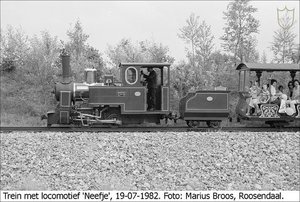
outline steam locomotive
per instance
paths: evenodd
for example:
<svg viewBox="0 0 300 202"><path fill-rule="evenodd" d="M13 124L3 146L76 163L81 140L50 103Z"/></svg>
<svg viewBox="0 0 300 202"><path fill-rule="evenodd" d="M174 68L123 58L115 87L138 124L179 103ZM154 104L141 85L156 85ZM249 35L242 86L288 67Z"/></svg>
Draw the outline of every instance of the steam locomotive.
<svg viewBox="0 0 300 202"><path fill-rule="evenodd" d="M58 125L70 126L75 125L83 126L102 125L117 126L129 124L154 123L159 124L162 119L170 120L184 119L189 127L198 127L201 122L206 122L209 127L218 127L222 121L229 118L229 91L223 87L208 91L201 91L191 92L181 99L179 103L179 116L171 112L170 105L170 64L166 63L122 63L119 65L121 82L115 82L113 75L105 75L103 82L96 83L96 69L84 69L84 83L79 83L73 82L71 78L70 56L67 53L61 54L62 68L62 81L56 84L54 92L56 99L58 103L56 109L48 112L46 116L47 120L47 126ZM153 68L157 75L157 84L155 110L151 111L147 111L147 89L141 71L146 72L145 70L150 67Z"/></svg>

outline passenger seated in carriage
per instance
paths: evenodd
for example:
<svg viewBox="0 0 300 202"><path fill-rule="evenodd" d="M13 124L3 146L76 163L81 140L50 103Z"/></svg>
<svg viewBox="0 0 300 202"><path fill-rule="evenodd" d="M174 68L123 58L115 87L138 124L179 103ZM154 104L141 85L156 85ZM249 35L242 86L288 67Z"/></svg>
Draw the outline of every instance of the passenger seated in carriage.
<svg viewBox="0 0 300 202"><path fill-rule="evenodd" d="M248 107L246 115L248 116L250 115L250 111L252 107L253 109L254 107L255 111L253 115L257 115L257 114L259 111L258 103L259 103L258 95L260 94L260 90L259 83L258 81L255 81L255 84L252 86L251 86L249 90L250 90L250 96L251 96L250 98Z"/></svg>
<svg viewBox="0 0 300 202"><path fill-rule="evenodd" d="M288 97L283 91L284 89L282 85L281 84L278 88L279 92L277 93L278 97L280 100L280 104L279 111L277 112L282 113L286 113L286 104Z"/></svg>
<svg viewBox="0 0 300 202"><path fill-rule="evenodd" d="M259 104L263 104L268 102L270 99L270 94L268 86L268 84L263 84L263 86L258 96L258 100L257 104L258 108L257 109L257 113L252 114L255 115L260 115L261 113L261 112L259 108Z"/></svg>
<svg viewBox="0 0 300 202"><path fill-rule="evenodd" d="M300 91L299 82L298 80L294 80L294 86L291 99L286 102L288 104L289 104L292 109L294 113L296 113L296 109L295 105L300 103Z"/></svg>
<svg viewBox="0 0 300 202"><path fill-rule="evenodd" d="M259 96L259 104L267 103L269 101L270 97L270 93L268 87L268 85L267 84L263 84L262 90Z"/></svg>
<svg viewBox="0 0 300 202"><path fill-rule="evenodd" d="M263 104L268 103L270 99L269 84L265 83L266 84L263 84L262 90L259 96L259 104ZM260 110L259 115L261 115L261 111ZM260 108L260 105L259 106Z"/></svg>
<svg viewBox="0 0 300 202"><path fill-rule="evenodd" d="M277 93L276 91L277 81L274 79L272 79L271 82L270 90L271 96L270 100L272 104L275 104L280 105L280 97L278 97L282 94L281 93Z"/></svg>
<svg viewBox="0 0 300 202"><path fill-rule="evenodd" d="M289 101L292 97L293 95L293 87L294 89L293 81L289 81L287 87L288 85L288 95L287 93L288 96Z"/></svg>

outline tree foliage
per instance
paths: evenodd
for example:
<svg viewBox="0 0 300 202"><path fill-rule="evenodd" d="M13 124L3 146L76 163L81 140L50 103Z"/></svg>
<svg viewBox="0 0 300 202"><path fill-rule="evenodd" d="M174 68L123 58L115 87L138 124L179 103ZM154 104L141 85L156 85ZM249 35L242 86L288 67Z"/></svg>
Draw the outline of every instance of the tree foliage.
<svg viewBox="0 0 300 202"><path fill-rule="evenodd" d="M181 64L173 70L183 71L179 69L188 68L191 73L189 77L189 82L191 83L192 87L196 89L200 88L204 88L214 83L213 74L213 69L212 69L210 57L214 46L213 41L214 37L211 32L211 26L207 25L205 21L200 22L200 17L192 13L186 21L186 25L179 29L180 33L178 34L179 38L183 39L187 44L191 44L192 48L190 53L188 50L187 56L189 63L187 64ZM176 76L183 77L175 71Z"/></svg>
<svg viewBox="0 0 300 202"><path fill-rule="evenodd" d="M140 51L139 46L133 44L131 40L123 38L116 46L109 45L107 49L107 54L109 58L111 61L111 65L117 66L122 62L142 62L141 49Z"/></svg>
<svg viewBox="0 0 300 202"><path fill-rule="evenodd" d="M202 74L202 70L208 69L210 64L210 57L214 46L213 41L214 37L211 32L211 26L207 25L205 21L202 21L202 22L199 27L199 32L197 36L195 45L196 49L197 66L200 71L200 74Z"/></svg>
<svg viewBox="0 0 300 202"><path fill-rule="evenodd" d="M174 58L169 55L169 48L160 43L153 42L146 40L134 43L129 39L123 38L116 46L109 45L106 52L110 60L108 65L110 68L105 71L112 73L116 78L120 78L119 77L118 65L122 62L124 63L133 62L156 63L174 63Z"/></svg>
<svg viewBox="0 0 300 202"><path fill-rule="evenodd" d="M89 35L85 33L80 21L78 20L74 23L74 27L70 28L67 32L67 36L69 37L69 40L65 45L66 50L70 53L71 57L71 64L73 73L75 80L80 81L84 80L83 79L83 73L85 68L89 68L96 69L99 77L100 75L101 77L105 65L101 54L100 55L99 50L98 50L88 44L87 41L89 37Z"/></svg>
<svg viewBox="0 0 300 202"><path fill-rule="evenodd" d="M134 44L130 39L123 38L117 45L113 46L112 45L108 46L107 50L107 54L109 58L111 61L111 65L117 66L119 63L124 62L144 62L159 63L163 62L172 63L174 62L174 58L169 55L168 56L169 48L160 43L159 44L155 42L151 42L147 40L141 41Z"/></svg>
<svg viewBox="0 0 300 202"><path fill-rule="evenodd" d="M171 79L172 83L171 84L174 90L174 97L178 97L176 98L178 99L184 96L190 91L196 90L195 87L195 80L191 79L194 78L192 69L194 68L189 64L186 63L182 61L182 62L175 66L171 69Z"/></svg>
<svg viewBox="0 0 300 202"><path fill-rule="evenodd" d="M263 64L267 63L267 58L266 53L267 52L263 51L260 61L260 63L265 63Z"/></svg>
<svg viewBox="0 0 300 202"><path fill-rule="evenodd" d="M259 29L259 20L255 19L253 15L258 9L249 4L249 0L234 0L228 4L226 12L223 12L224 18L226 21L224 29L224 34L220 39L224 41L221 46L225 49L224 50L233 54L235 62L244 61L249 62L253 62L254 59L257 59L257 57L252 57L258 54L255 53L256 40L254 34L259 32L258 27Z"/></svg>
<svg viewBox="0 0 300 202"><path fill-rule="evenodd" d="M161 43L151 42L147 40L146 40L139 42L139 45L142 53L142 57L143 57L145 62L164 63L164 62L169 63L173 63L175 59L171 56L169 54L169 48Z"/></svg>
<svg viewBox="0 0 300 202"><path fill-rule="evenodd" d="M21 28L16 29L11 26L8 26L6 30L1 30L1 45L0 52L1 56L0 59L0 63L1 71L12 71L16 69L20 68L23 66L27 56L29 49L29 42L28 37Z"/></svg>
<svg viewBox="0 0 300 202"><path fill-rule="evenodd" d="M271 46L271 50L273 53L273 62L280 63L296 63L298 59L295 59L295 55L298 53L295 42L296 35L293 31L294 22L292 22L292 20L288 15L284 15L280 20L281 25L279 29L274 32L273 41Z"/></svg>
<svg viewBox="0 0 300 202"><path fill-rule="evenodd" d="M18 117L25 116L38 116L45 113L54 103L53 94L49 93L53 90L54 76L58 73L59 69L55 61L57 60L59 53L57 38L52 36L46 31L41 32L41 37L35 36L31 38L27 37L21 30L16 30L12 28L9 28L5 31L3 31L4 40L6 45L4 51L4 63L5 65L5 59L12 58L13 64L15 67L14 71L7 71L7 69L1 69L5 71L1 76L1 108L5 113L14 114L18 114Z"/></svg>
<svg viewBox="0 0 300 202"><path fill-rule="evenodd" d="M72 55L74 55L76 60L78 60L80 56L81 56L85 49L86 43L89 36L83 32L83 28L79 20L77 20L73 28L72 28L67 31L67 35L69 38L68 48L70 51Z"/></svg>
<svg viewBox="0 0 300 202"><path fill-rule="evenodd" d="M299 64L300 62L300 44L297 44L295 48L294 49L293 53L292 58L293 63L295 63Z"/></svg>
<svg viewBox="0 0 300 202"><path fill-rule="evenodd" d="M195 15L193 12L186 21L186 25L181 28L179 33L178 36L183 39L186 43L191 44L191 63L193 67L195 64L195 46L200 30L199 16L195 16Z"/></svg>
<svg viewBox="0 0 300 202"><path fill-rule="evenodd" d="M40 35L36 35L30 38L20 29L16 29L10 26L5 30L1 30L1 110L2 114L16 114L16 117L36 117L46 113L49 109L53 109L56 102L52 94L54 83L60 81L61 70L60 53L62 47L56 36L52 36L48 31L42 31ZM77 22L72 30L67 33L70 39L64 46L71 54L71 67L74 73L76 81L82 81L84 68L94 68L98 70L102 70L104 65L101 55L97 49L87 44L87 35L80 26L80 22ZM3 121L2 115L0 120Z"/></svg>
<svg viewBox="0 0 300 202"><path fill-rule="evenodd" d="M234 57L229 54L223 53L221 51L217 50L218 51L214 51L211 55L212 67L214 82L213 86L221 86L219 85L226 87L230 90L236 90L237 86L237 79L234 78L238 78L236 74L238 73L233 69L234 67L233 58Z"/></svg>

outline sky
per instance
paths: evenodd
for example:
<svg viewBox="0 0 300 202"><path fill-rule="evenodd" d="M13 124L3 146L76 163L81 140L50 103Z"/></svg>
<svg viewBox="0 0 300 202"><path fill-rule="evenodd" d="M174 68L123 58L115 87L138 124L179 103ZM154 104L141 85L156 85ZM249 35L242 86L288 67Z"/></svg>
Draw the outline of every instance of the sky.
<svg viewBox="0 0 300 202"><path fill-rule="evenodd" d="M21 27L27 35L31 36L36 35L40 35L41 31L47 30L52 36L56 36L63 41L67 41L67 30L71 29L79 18L85 33L89 35L88 43L105 55L108 45L115 45L123 38L130 38L135 44L137 41L148 40L163 44L169 47L169 54L175 58L175 63L186 58L186 48L190 47L183 40L178 37L179 29L186 24L186 19L194 12L196 16L200 16L200 21L205 20L210 27L214 36L215 49L221 49L222 42L219 38L224 34L225 21L223 12L226 11L229 1L24 1L1 1L1 30L5 30L9 24L17 28ZM299 43L299 1L252 1L249 3L259 10L253 15L260 21L259 34L257 34L258 44L257 48L260 54L266 52L268 60L273 56L269 48L273 39L274 31L279 29L277 18L277 8L282 9L286 6L289 9L295 9L294 15L296 22L294 26L294 32L297 34L296 43Z"/></svg>

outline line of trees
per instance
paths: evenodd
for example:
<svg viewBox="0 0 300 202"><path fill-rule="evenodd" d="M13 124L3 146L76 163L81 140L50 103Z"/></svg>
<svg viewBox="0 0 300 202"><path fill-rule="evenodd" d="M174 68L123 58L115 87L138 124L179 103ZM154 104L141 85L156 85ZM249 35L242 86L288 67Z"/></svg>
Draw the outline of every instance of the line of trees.
<svg viewBox="0 0 300 202"><path fill-rule="evenodd" d="M257 49L257 41L256 36L259 32L259 21L253 16L258 10L251 5L249 0L234 0L228 4L227 10L223 13L225 22L224 33L220 38L222 42L222 50L216 50L215 45L215 37L212 32L209 24L193 13L186 20L186 24L178 30L178 37L184 41L188 47L186 56L187 60L173 64L175 59L169 54L169 49L166 45L147 40L136 42L124 37L115 45L109 45L105 53L109 60L104 62L102 53L87 42L89 37L84 31L82 24L77 20L71 29L67 30L68 41L62 41L45 30L39 36L29 37L21 30L8 26L6 30L1 30L1 57L0 61L1 79L1 109L14 114L28 114L32 116L38 116L45 113L48 109L52 108L55 102L51 93L54 83L58 81L61 75L60 52L63 48L70 52L72 56L71 62L74 80L82 82L84 68L96 68L100 77L110 72L117 77L119 72L117 67L120 62L165 62L172 63L171 74L171 92L172 108L177 109L179 98L183 97L187 92L199 89L210 89L214 86L226 86L231 90L235 90L237 85L237 76L234 70L235 64L242 62L267 62L265 51L260 58ZM296 35L293 31L294 24L287 29L280 28L274 32L274 38L270 48L274 55L272 62L281 63L299 63L299 45L294 44ZM290 24L290 20L287 16L282 23Z"/></svg>
<svg viewBox="0 0 300 202"><path fill-rule="evenodd" d="M208 89L212 87L221 85L226 86L231 90L234 90L237 84L235 79L237 75L234 69L235 64L242 62L257 62L259 58L258 50L256 50L257 40L255 34L259 33L259 21L252 16L258 10L249 4L249 0L236 0L229 3L225 12L223 13L225 22L224 33L221 37L222 45L223 50L216 50L214 46L214 36L211 31L211 26L207 24L204 20L200 21L200 17L192 13L186 21L186 25L179 29L180 33L178 34L179 38L183 39L190 48L187 52L188 63L180 64L183 69L189 69L190 79L183 86L179 83L173 87L179 91L183 91L178 94L186 94L188 89L198 88L203 89ZM176 70L178 77L183 77ZM188 88L184 86L188 84Z"/></svg>

